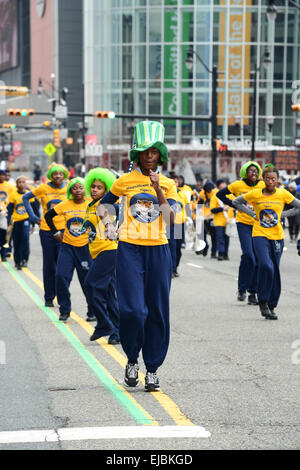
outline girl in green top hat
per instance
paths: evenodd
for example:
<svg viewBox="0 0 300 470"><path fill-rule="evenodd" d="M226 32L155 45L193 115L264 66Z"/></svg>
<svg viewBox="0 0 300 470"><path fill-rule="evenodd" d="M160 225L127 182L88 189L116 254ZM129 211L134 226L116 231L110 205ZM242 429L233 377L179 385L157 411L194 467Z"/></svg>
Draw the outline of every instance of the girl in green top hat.
<svg viewBox="0 0 300 470"><path fill-rule="evenodd" d="M123 221L120 230L117 258L117 292L120 314L120 341L128 359L125 374L125 384L129 387L136 387L138 383L138 354L142 352L146 370L145 391L159 391L160 387L157 371L165 359L169 343L169 297L172 271L170 254L166 232L166 224L174 222L174 213L171 206L176 203L177 195L175 183L158 172L158 166L168 160L168 153L164 141L164 128L160 122L142 121L135 126L135 145L130 152L130 159L137 164L137 169L130 173L121 176L112 186L110 190L104 197L98 207L98 214L107 228L106 237L114 239L115 231L104 204L113 204L120 197L125 197Z"/></svg>

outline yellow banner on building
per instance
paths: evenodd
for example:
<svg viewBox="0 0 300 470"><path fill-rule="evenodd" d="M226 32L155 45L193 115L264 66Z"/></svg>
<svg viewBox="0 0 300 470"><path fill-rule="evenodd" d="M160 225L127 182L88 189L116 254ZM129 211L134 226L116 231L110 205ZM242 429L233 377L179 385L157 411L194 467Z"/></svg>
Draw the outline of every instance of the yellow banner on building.
<svg viewBox="0 0 300 470"><path fill-rule="evenodd" d="M250 115L250 96L249 92L242 91L250 86L251 30L252 14L251 12L246 11L244 7L252 5L252 0L230 0L230 7L220 13L220 25L219 68L224 74L219 76L219 87L225 90L218 93L218 116L224 116L226 112L228 119L228 125L234 125L237 121L245 125L249 124L249 118L243 116ZM223 117L218 117L218 125L223 125ZM227 4L227 0L220 0L220 6Z"/></svg>

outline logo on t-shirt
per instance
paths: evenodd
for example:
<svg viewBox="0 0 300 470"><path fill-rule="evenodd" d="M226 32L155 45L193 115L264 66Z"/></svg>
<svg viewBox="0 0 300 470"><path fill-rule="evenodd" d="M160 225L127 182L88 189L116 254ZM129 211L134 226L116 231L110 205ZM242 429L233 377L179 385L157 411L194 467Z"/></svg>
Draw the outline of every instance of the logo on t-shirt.
<svg viewBox="0 0 300 470"><path fill-rule="evenodd" d="M131 199L130 203L130 207L131 213L134 218L140 222L145 223L151 223L157 219L160 215L159 206L158 201L156 197L150 194L142 193L143 194L134 195Z"/></svg>
<svg viewBox="0 0 300 470"><path fill-rule="evenodd" d="M22 215L22 216L26 214L26 210L24 204L21 203L16 205L15 210L18 215Z"/></svg>
<svg viewBox="0 0 300 470"><path fill-rule="evenodd" d="M5 201L7 198L7 193L4 191L0 191L0 202Z"/></svg>
<svg viewBox="0 0 300 470"><path fill-rule="evenodd" d="M84 234L85 234L87 229L85 225L83 225L83 219L79 218L71 218L71 219L67 221L67 227L70 234L75 237L78 237Z"/></svg>
<svg viewBox="0 0 300 470"><path fill-rule="evenodd" d="M260 223L262 227L266 228L270 228L275 227L278 223L278 215L273 210L269 209L265 209L260 212Z"/></svg>
<svg viewBox="0 0 300 470"><path fill-rule="evenodd" d="M55 206L62 202L62 201L58 199L56 199L49 201L47 204L47 209L48 211L54 208L55 208Z"/></svg>
<svg viewBox="0 0 300 470"><path fill-rule="evenodd" d="M93 243L97 235L95 226L89 221L86 221L84 225L84 227L86 230L88 234L88 239L90 244Z"/></svg>

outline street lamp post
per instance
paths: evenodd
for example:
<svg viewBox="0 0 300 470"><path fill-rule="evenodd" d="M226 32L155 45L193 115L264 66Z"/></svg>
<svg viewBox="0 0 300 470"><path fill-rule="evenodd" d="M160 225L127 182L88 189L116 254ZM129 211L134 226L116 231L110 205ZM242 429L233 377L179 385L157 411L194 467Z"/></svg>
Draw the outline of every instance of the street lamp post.
<svg viewBox="0 0 300 470"><path fill-rule="evenodd" d="M218 75L219 73L216 66L213 66L211 71L205 63L197 53L197 52L193 50L192 46L190 46L187 53L187 57L185 63L188 70L192 70L194 63L193 56L195 55L197 59L201 62L206 71L212 75L212 86L211 109L211 115L209 119L211 126L211 141L212 153L211 168L212 180L216 182L217 176L217 150L216 146L217 132L217 97Z"/></svg>
<svg viewBox="0 0 300 470"><path fill-rule="evenodd" d="M258 79L258 75L263 65L266 69L271 63L270 54L268 47L265 51L264 57L263 58L263 62L261 59L259 66L256 66L254 71L251 72L252 75L254 75L253 95L252 118L252 131L251 154L251 161L255 160L255 151L256 129L256 112L257 108L256 104L257 100L257 91Z"/></svg>

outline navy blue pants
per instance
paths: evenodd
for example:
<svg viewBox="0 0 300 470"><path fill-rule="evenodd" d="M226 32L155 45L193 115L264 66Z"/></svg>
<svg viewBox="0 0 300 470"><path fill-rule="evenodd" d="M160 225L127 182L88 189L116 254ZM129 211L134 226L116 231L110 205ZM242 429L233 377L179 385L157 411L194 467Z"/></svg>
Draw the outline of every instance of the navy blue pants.
<svg viewBox="0 0 300 470"><path fill-rule="evenodd" d="M271 308L275 308L278 303L281 291L280 262L284 244L284 240L270 240L265 237L253 237L254 248L258 264L258 287L257 294L259 302L267 302Z"/></svg>
<svg viewBox="0 0 300 470"><path fill-rule="evenodd" d="M173 273L176 272L180 262L182 254L181 247L183 242L184 224L173 224L169 226L168 227L167 234L169 243L169 247L172 260L172 269Z"/></svg>
<svg viewBox="0 0 300 470"><path fill-rule="evenodd" d="M24 261L28 262L30 251L30 223L28 219L22 221L14 222L13 231L12 233L13 243L14 261L16 265L20 265Z"/></svg>
<svg viewBox="0 0 300 470"><path fill-rule="evenodd" d="M120 314L120 341L129 362L137 362L141 349L146 368L150 372L155 372L165 359L168 350L170 330L169 323L169 297L171 282L172 268L170 252L168 245L150 246L140 246L123 242L119 242L117 257L117 292Z"/></svg>
<svg viewBox="0 0 300 470"><path fill-rule="evenodd" d="M218 254L221 254L228 255L229 245L230 238L226 235L225 231L225 227L221 226L217 226L215 227L216 237L216 241Z"/></svg>
<svg viewBox="0 0 300 470"><path fill-rule="evenodd" d="M242 253L241 260L239 268L238 283L238 289L240 290L247 291L252 294L257 293L258 284L257 263L254 250L252 234L253 226L246 224L238 222L237 227L239 237Z"/></svg>
<svg viewBox="0 0 300 470"><path fill-rule="evenodd" d="M89 305L97 319L97 324L94 330L103 336L109 336L119 341L119 325L120 321L119 310L116 294L116 266L117 250L108 250L100 253L93 261L85 280L84 286Z"/></svg>
<svg viewBox="0 0 300 470"><path fill-rule="evenodd" d="M44 294L45 301L52 301L56 296L56 286L55 282L57 262L59 253L61 246L61 242L56 241L50 231L40 230L39 234L42 248L43 256L43 272Z"/></svg>
<svg viewBox="0 0 300 470"><path fill-rule="evenodd" d="M73 276L75 268L82 289L85 295L84 283L87 274L92 262L88 245L82 247L72 246L65 243L61 243L61 249L60 249L57 263L56 276L56 287L57 299L60 307L59 310L61 314L67 314L71 312L71 298L69 289ZM92 316L92 312L90 308L88 310L88 316Z"/></svg>
<svg viewBox="0 0 300 470"><path fill-rule="evenodd" d="M7 255L7 249L2 246L6 244L6 230L2 229L0 229L0 250L1 258L2 262L6 257Z"/></svg>

